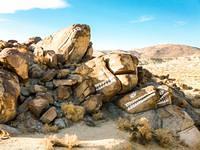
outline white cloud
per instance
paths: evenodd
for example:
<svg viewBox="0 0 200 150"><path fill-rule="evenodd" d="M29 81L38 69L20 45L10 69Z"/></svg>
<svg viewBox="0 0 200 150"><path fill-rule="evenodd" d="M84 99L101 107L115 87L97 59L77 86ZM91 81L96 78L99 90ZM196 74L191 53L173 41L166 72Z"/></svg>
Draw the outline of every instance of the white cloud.
<svg viewBox="0 0 200 150"><path fill-rule="evenodd" d="M19 10L28 10L36 8L43 9L49 9L64 8L69 6L69 4L64 0L0 0L0 14L13 13L14 13Z"/></svg>
<svg viewBox="0 0 200 150"><path fill-rule="evenodd" d="M151 21L155 19L153 16L140 16L140 17L134 20L131 20L130 23L141 23Z"/></svg>

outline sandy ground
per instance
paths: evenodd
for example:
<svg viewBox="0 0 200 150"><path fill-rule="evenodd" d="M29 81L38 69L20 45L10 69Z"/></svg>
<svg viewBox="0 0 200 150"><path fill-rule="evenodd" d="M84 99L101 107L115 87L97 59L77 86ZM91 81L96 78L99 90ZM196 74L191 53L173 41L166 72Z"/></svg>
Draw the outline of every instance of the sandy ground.
<svg viewBox="0 0 200 150"><path fill-rule="evenodd" d="M107 139L124 140L128 141L128 134L125 132L121 131L117 129L116 122L112 120L105 122L96 127L90 127L82 123L73 125L72 127L61 130L56 134L59 135L72 134L76 134L80 140L100 140ZM30 134L26 135L21 135L17 137L10 137L12 138L6 140L0 141L0 150L46 150L45 145L44 138L49 136L50 135L38 134ZM133 150L145 150L143 149L152 150L163 150L165 149L161 147L154 143L149 144L144 146L137 143L132 143L133 146ZM65 149L63 148L55 148L59 150ZM89 148L90 149L83 149L86 150L95 150L95 149L93 149ZM97 150L101 150L100 149L96 149Z"/></svg>
<svg viewBox="0 0 200 150"><path fill-rule="evenodd" d="M142 64L143 67L149 70L154 74L159 75L165 75L169 74L170 78L174 78L175 79L181 84L183 83L188 85L194 88L195 89L200 89L200 57L180 57L182 58L166 59L154 59L156 60L148 59L150 60L145 59L141 60Z"/></svg>

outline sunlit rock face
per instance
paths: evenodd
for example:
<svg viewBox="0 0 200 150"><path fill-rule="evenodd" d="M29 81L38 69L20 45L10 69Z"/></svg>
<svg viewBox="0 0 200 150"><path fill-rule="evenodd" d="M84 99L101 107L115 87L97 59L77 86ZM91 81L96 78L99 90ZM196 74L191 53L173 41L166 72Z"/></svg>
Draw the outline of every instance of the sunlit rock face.
<svg viewBox="0 0 200 150"><path fill-rule="evenodd" d="M88 25L82 24L75 24L67 28L63 29L47 37L43 40L38 43L37 44L35 49L34 52L36 56L42 56L45 50L46 51L52 50L57 54L63 55L65 61L70 62L77 62L81 61L81 60L87 52L87 51L91 51L90 36L90 28Z"/></svg>
<svg viewBox="0 0 200 150"><path fill-rule="evenodd" d="M0 123L4 123L14 118L16 114L16 111L17 99L20 93L20 89L19 82L17 76L10 72L5 70L0 69Z"/></svg>

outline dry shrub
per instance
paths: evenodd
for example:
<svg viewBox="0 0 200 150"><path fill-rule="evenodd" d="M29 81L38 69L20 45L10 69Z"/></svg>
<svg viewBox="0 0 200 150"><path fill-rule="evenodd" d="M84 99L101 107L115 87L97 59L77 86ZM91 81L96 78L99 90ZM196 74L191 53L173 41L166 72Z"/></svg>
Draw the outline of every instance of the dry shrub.
<svg viewBox="0 0 200 150"><path fill-rule="evenodd" d="M131 141L135 141L141 143L141 144L145 144L151 141L152 141L152 130L148 120L147 119L143 117L143 118L138 119L133 122L132 123L129 119L125 118L119 118L117 124L118 128L122 130L128 131L130 134L130 139Z"/></svg>
<svg viewBox="0 0 200 150"><path fill-rule="evenodd" d="M2 140L10 138L10 135L7 131L0 129L0 140Z"/></svg>
<svg viewBox="0 0 200 150"><path fill-rule="evenodd" d="M151 140L152 142L152 130L150 125L148 119L147 119L143 117L139 119L138 119L134 122L132 126L133 128L131 133L130 140L137 141L142 144L145 144L150 142Z"/></svg>
<svg viewBox="0 0 200 150"><path fill-rule="evenodd" d="M150 141L152 140L152 130L150 125L148 119L144 118L139 118L141 119L137 120L136 124L138 131L142 136L143 138L144 136L145 140Z"/></svg>
<svg viewBox="0 0 200 150"><path fill-rule="evenodd" d="M132 125L131 124L130 120L126 118L122 118L120 117L117 122L117 126L120 130L124 130L128 131L131 130Z"/></svg>
<svg viewBox="0 0 200 150"><path fill-rule="evenodd" d="M93 113L92 116L93 119L97 121L98 120L102 120L104 117L103 113L100 111L96 112L98 113Z"/></svg>
<svg viewBox="0 0 200 150"><path fill-rule="evenodd" d="M67 103L63 104L62 103L61 108L65 115L67 119L69 119L75 122L79 121L83 119L85 113L85 109L81 106L76 106L72 104L65 104Z"/></svg>
<svg viewBox="0 0 200 150"><path fill-rule="evenodd" d="M54 125L45 124L42 128L42 132L46 134L51 132L55 132L53 133L58 132L58 127Z"/></svg>
<svg viewBox="0 0 200 150"><path fill-rule="evenodd" d="M52 136L48 136L50 137L45 138L44 143L45 141L45 146L47 150L53 150L54 148L54 146L65 147L69 148L67 149L72 149L74 147L79 146L79 141L77 136L75 135L70 135L66 134L65 136L61 138L62 137L58 137L54 135Z"/></svg>
<svg viewBox="0 0 200 150"><path fill-rule="evenodd" d="M172 132L168 129L157 129L156 131L155 129L154 135L155 139L158 143L159 145L166 148L169 147L173 146L175 141L176 141L176 140Z"/></svg>

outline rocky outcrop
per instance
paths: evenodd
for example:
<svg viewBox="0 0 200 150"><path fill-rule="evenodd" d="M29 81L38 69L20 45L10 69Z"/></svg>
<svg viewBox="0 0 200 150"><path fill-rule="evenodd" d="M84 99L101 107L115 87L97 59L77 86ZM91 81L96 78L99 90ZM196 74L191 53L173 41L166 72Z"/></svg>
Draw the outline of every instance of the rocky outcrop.
<svg viewBox="0 0 200 150"><path fill-rule="evenodd" d="M64 61L67 61L67 63L72 62L80 62L82 58L86 55L88 58L88 55L91 55L91 47L92 49L90 42L90 28L88 25L82 24L76 24L72 26L59 31L53 34L39 42L38 42L34 51L35 55L37 56L39 60L44 61L44 56L45 58L47 54L44 53L49 53L46 51L52 50L57 54L63 57Z"/></svg>
<svg viewBox="0 0 200 150"><path fill-rule="evenodd" d="M88 25L76 24L68 28L61 30L42 40L38 37L31 38L28 42L21 44L14 40L4 41L0 41L0 119L0 123L7 123L23 131L38 132L54 132L60 129L71 126L73 122L81 121L89 126L96 126L98 120L105 119L105 121L110 118L115 119L121 116L129 116L134 123L135 119L142 121L137 123L134 134L139 133L140 137L147 141L151 140L155 136L151 132L151 127L156 130L161 128L169 130L180 136L180 139L190 146L197 145L200 134L199 130L194 125L200 126L199 107L199 94L197 90L194 94L196 95L186 96L176 84L175 80L169 79L169 75L160 77L154 75L149 71L138 66L139 62L137 58L129 53L121 51L117 52L98 53L92 56L93 52L92 44L90 40L90 29ZM189 90L189 87L184 86L184 90ZM15 116L17 118L12 120ZM17 104L19 105L16 109ZM144 125L148 124L151 126Z"/></svg>
<svg viewBox="0 0 200 150"><path fill-rule="evenodd" d="M137 74L137 69L138 61L136 57L129 55L131 54L119 53L112 53L110 54L105 55L98 57L97 57L87 62L83 65L78 68L77 67L76 73L83 75L88 75L91 79L93 85L94 85L96 92L105 96L104 101L108 101L114 96L118 94L126 93L134 88L137 84L138 79Z"/></svg>

